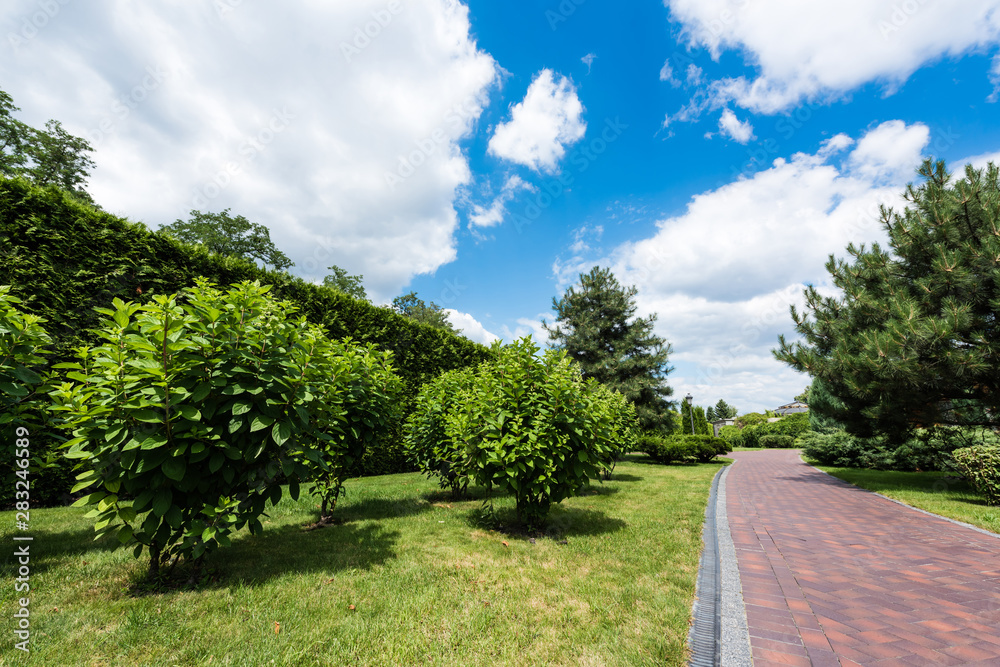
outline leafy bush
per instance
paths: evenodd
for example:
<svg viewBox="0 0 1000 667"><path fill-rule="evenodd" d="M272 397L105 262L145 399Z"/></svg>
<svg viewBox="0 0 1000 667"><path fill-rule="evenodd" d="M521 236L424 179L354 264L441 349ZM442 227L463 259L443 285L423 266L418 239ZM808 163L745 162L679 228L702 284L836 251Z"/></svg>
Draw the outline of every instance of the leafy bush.
<svg viewBox="0 0 1000 667"><path fill-rule="evenodd" d="M984 498L988 505L1000 505L1000 446L979 445L955 450L952 455L959 469L972 485Z"/></svg>
<svg viewBox="0 0 1000 667"><path fill-rule="evenodd" d="M294 307L267 296L269 288L247 282L223 292L202 281L182 295L158 296L146 306L114 300L113 309L102 309L105 345L79 349L79 362L58 365L67 370L67 380L52 393L56 411L63 414L75 437L66 443L68 457L81 460L86 468L74 490L91 490L76 504L92 506L98 535L115 534L122 543L135 545L135 557L148 549L151 575L157 573L160 562L172 555L198 560L207 551L230 543L229 534L247 525L253 534L263 530L259 519L268 501L275 505L282 496L281 480L288 477L291 497L298 497L299 481L332 465L354 423L348 416L355 376L343 345L333 345L320 328L292 315Z"/></svg>
<svg viewBox="0 0 1000 667"><path fill-rule="evenodd" d="M265 270L248 260L211 254L202 246L189 245L135 223L83 204L56 188L40 188L24 180L0 178L0 284L11 284L11 294L23 300L23 311L46 318L55 362L75 360L77 347L101 345L101 323L94 307L110 308L113 299L149 303L154 295L171 295L193 285L200 275L221 286L253 280L272 287L271 295L294 304L310 323L322 325L334 340L349 337L362 344L372 344L393 354L394 368L403 381L403 413L408 416L421 385L447 370L475 366L491 357L488 348L460 336L412 320L397 313L280 271ZM402 454L401 427L373 440L352 474L379 474L411 470Z"/></svg>
<svg viewBox="0 0 1000 667"><path fill-rule="evenodd" d="M759 437L759 446L765 448L792 448L796 439L789 435L766 434Z"/></svg>
<svg viewBox="0 0 1000 667"><path fill-rule="evenodd" d="M764 447L761 441L762 437L772 435L789 436L794 439L809 430L809 418L808 413L797 413L786 416L774 422L767 422L768 416L757 413L752 413L739 418L738 425L742 423L748 424L739 429L738 433L731 430L724 434L720 432L734 447Z"/></svg>
<svg viewBox="0 0 1000 667"><path fill-rule="evenodd" d="M884 437L865 439L854 437L839 429L823 433L807 432L797 440L796 445L803 449L803 454L824 465L870 469L908 471L951 470L955 464L951 454L954 450L977 443L994 444L998 442L996 435L982 429L937 428L917 430L912 438L901 444L893 444Z"/></svg>
<svg viewBox="0 0 1000 667"><path fill-rule="evenodd" d="M456 499L463 495L473 477L472 457L465 442L451 437L447 428L447 421L458 409L460 402L465 401L475 382L475 373L468 368L447 372L425 385L416 399L415 408L407 423L405 449L411 461L419 471L430 477L438 477L441 488L449 488Z"/></svg>
<svg viewBox="0 0 1000 667"><path fill-rule="evenodd" d="M0 506L8 506L16 500L29 499L32 508L59 502L73 483L72 464L64 459L54 447L46 407L49 401L46 393L49 387L44 376L44 355L48 354L51 340L43 327L44 319L22 312L18 307L20 300L9 294L9 287L0 285L0 435L3 439L3 488L0 492ZM27 459L30 463L26 472L14 466L15 459ZM15 449L29 453L27 457L15 457ZM28 436L16 436L18 427Z"/></svg>
<svg viewBox="0 0 1000 667"><path fill-rule="evenodd" d="M610 479L617 460L625 453L632 451L636 446L639 434L639 422L635 406L625 395L603 384L592 385L598 409L603 409L611 422L611 444L614 452L609 465L603 469L601 474L603 479Z"/></svg>
<svg viewBox="0 0 1000 667"><path fill-rule="evenodd" d="M706 435L675 435L664 438L654 433L646 433L640 439L638 448L655 461L668 464L688 462L692 460L705 463L713 460L716 456L725 454L731 451L729 444L724 439Z"/></svg>
<svg viewBox="0 0 1000 667"><path fill-rule="evenodd" d="M444 382L453 382L461 389L460 398L441 401L440 388L428 390L422 409L411 421L410 433L421 464L433 475L435 466L444 462L452 465L446 474L466 475L481 486L511 493L515 498L518 521L535 528L546 518L550 505L574 494L609 465L617 449L613 423L602 391L594 380L583 381L580 370L563 352L549 349L538 357L539 348L528 336L507 346L493 345L496 361L481 364L473 376L454 375ZM443 436L440 460L429 446L439 435L443 418Z"/></svg>

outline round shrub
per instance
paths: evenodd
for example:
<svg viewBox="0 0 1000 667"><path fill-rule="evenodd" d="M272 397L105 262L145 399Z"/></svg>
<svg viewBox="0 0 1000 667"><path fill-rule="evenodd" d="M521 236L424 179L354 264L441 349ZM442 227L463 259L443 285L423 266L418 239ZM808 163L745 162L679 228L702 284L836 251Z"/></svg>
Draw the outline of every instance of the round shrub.
<svg viewBox="0 0 1000 667"><path fill-rule="evenodd" d="M766 434L759 437L759 446L765 448L792 448L796 439L789 435Z"/></svg>
<svg viewBox="0 0 1000 667"><path fill-rule="evenodd" d="M979 445L956 450L951 453L959 469L977 492L983 496L987 504L994 506L1000 505L1000 446L992 445Z"/></svg>

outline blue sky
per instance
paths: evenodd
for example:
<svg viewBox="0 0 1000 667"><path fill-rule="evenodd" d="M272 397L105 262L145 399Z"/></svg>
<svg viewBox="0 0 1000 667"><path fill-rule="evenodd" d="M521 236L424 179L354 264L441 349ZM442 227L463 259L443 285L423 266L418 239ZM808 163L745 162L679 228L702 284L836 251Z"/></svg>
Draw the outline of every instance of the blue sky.
<svg viewBox="0 0 1000 667"><path fill-rule="evenodd" d="M833 295L822 264L850 242L878 242L877 206L900 204L899 194L925 155L947 160L953 169L1000 159L1000 0L845 0L837 4L770 0L676 0L623 3L583 0L508 3L442 0L261 3L227 0L193 4L14 0L0 8L0 80L30 124L56 118L97 147L90 191L104 208L156 227L198 210L231 209L269 227L274 241L297 263L292 272L319 281L331 263L361 274L374 301L383 303L408 290L448 308L452 320L476 341L543 333L538 322L552 316L551 301L594 265L610 266L623 283L637 286L639 312L658 314L657 331L671 343L675 396L692 393L703 406L722 398L747 412L787 403L809 381L770 358L778 333L794 333L787 309L810 283Z"/></svg>

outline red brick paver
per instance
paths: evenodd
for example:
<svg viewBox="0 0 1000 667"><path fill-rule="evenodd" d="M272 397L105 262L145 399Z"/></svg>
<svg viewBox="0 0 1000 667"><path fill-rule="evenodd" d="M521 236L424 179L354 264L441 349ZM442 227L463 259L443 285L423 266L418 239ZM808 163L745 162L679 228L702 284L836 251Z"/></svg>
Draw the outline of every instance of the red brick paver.
<svg viewBox="0 0 1000 667"><path fill-rule="evenodd" d="M803 463L794 449L731 453L737 462L727 475L727 513L737 555L755 665L1000 665L1000 539L912 510L837 480Z"/></svg>

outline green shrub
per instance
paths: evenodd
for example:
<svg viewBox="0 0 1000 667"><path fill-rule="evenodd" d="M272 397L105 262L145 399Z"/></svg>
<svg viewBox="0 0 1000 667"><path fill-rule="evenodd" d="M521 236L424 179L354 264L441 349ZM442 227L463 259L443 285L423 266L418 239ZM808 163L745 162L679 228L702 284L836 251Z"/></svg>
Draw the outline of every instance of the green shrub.
<svg viewBox="0 0 1000 667"><path fill-rule="evenodd" d="M982 429L938 428L917 430L912 438L901 444L892 444L885 438L860 439L840 430L836 430L820 433L809 431L798 438L796 445L803 449L803 454L825 465L868 469L910 471L951 470L955 464L951 454L954 450L977 443L991 444L999 442L995 435Z"/></svg>
<svg viewBox="0 0 1000 667"><path fill-rule="evenodd" d="M792 448L796 439L789 435L766 434L759 437L759 446L765 448Z"/></svg>
<svg viewBox="0 0 1000 667"><path fill-rule="evenodd" d="M147 548L152 576L171 554L198 561L205 552L230 543L229 533L248 525L252 534L263 530L258 517L282 497L281 481L288 478L291 497L298 497L299 482L320 470L333 470L357 424L351 419L357 376L343 344L332 343L320 328L292 315L294 308L267 295L269 288L247 282L223 292L202 281L181 295L157 296L146 306L114 300L113 309L102 309L105 345L79 349L80 362L63 364L68 379L53 392L54 410L64 416L75 437L66 443L68 457L81 460L85 467L74 490L91 491L76 504L92 506L98 535L115 534L123 544L134 544L136 558Z"/></svg>
<svg viewBox="0 0 1000 667"><path fill-rule="evenodd" d="M691 461L706 462L713 460L716 456L725 454L731 451L730 444L723 439L707 435L675 435L664 438L656 434L648 433L639 438L639 449L658 462L668 464Z"/></svg>
<svg viewBox="0 0 1000 667"><path fill-rule="evenodd" d="M538 357L539 348L527 337L506 346L493 344L496 361L481 364L460 399L448 403L444 419L444 434L453 451L465 447L472 479L481 486L511 493L515 497L518 520L531 527L538 527L547 515L550 505L576 493L610 463L616 451L613 424L598 384L594 380L583 381L579 368L563 352L549 349ZM428 431L437 427L429 420Z"/></svg>
<svg viewBox="0 0 1000 667"><path fill-rule="evenodd" d="M451 437L447 428L447 421L458 409L461 402L467 400L477 377L471 369L448 371L425 385L416 399L415 408L407 423L404 448L411 462L421 472L430 477L438 477L441 488L449 488L456 499L463 495L473 477L473 458L465 442Z"/></svg>
<svg viewBox="0 0 1000 667"><path fill-rule="evenodd" d="M0 506L8 506L17 501L29 501L32 508L61 502L73 483L72 463L65 460L55 446L59 443L53 436L47 409L49 401L46 393L50 388L46 376L44 355L49 353L51 339L43 327L46 320L24 312L18 307L20 300L9 294L9 287L0 285L0 435L3 439L3 487L0 493ZM16 461L26 460L30 464L26 470L14 465ZM22 452L28 456L14 456Z"/></svg>
<svg viewBox="0 0 1000 667"><path fill-rule="evenodd" d="M623 454L635 450L639 435L639 422L634 404L621 393L602 384L597 384L592 387L595 395L597 406L604 410L612 425L611 444L613 451L613 455L608 466L602 469L602 479L610 479L616 462Z"/></svg>
<svg viewBox="0 0 1000 667"><path fill-rule="evenodd" d="M0 284L11 284L11 294L23 300L23 311L46 318L54 362L74 361L76 347L100 345L100 319L94 307L110 307L114 298L147 304L154 295L171 295L193 285L199 276L222 286L253 280L272 287L271 295L294 304L310 323L322 325L332 339L346 338L392 352L395 371L403 381L403 413L407 416L422 385L445 371L477 365L491 357L488 348L460 336L415 321L391 310L279 271L265 270L249 260L212 254L203 247L185 244L143 226L86 205L55 188L40 188L23 179L0 178ZM354 474L379 474L411 470L402 451L402 428L397 428L371 442L360 462L356 463Z"/></svg>
<svg viewBox="0 0 1000 667"><path fill-rule="evenodd" d="M959 469L972 485L984 498L987 504L995 506L1000 505L1000 446L992 445L977 445L972 447L957 449L951 453Z"/></svg>

